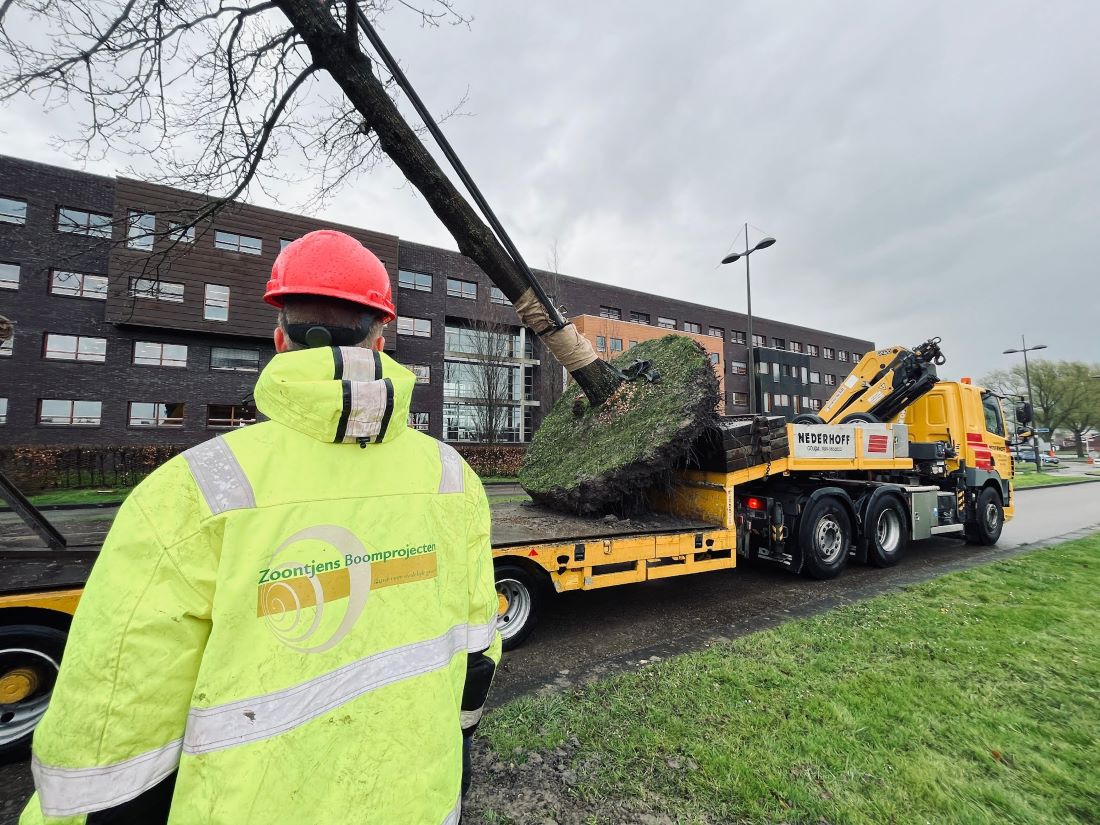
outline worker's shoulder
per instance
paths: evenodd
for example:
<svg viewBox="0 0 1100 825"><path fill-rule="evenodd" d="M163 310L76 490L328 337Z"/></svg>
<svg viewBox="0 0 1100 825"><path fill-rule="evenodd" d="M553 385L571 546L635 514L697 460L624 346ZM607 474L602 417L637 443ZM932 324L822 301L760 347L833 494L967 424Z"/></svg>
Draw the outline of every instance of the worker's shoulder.
<svg viewBox="0 0 1100 825"><path fill-rule="evenodd" d="M480 478L457 449L451 445L418 430L408 429L397 441L406 444L408 448L420 452L429 457L437 456L442 468L441 489L449 487L454 491L472 492L476 493L482 490Z"/></svg>

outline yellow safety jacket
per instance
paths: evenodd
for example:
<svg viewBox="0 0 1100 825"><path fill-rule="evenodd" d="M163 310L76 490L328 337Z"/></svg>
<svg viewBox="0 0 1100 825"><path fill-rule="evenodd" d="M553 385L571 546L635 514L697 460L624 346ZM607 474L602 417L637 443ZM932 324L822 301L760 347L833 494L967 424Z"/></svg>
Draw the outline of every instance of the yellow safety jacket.
<svg viewBox="0 0 1100 825"><path fill-rule="evenodd" d="M254 398L269 420L202 443L163 465L130 495L116 518L75 616L52 701L34 737L32 768L37 789L20 823L164 822L174 825L453 824L459 820L462 738L476 727L501 648L489 539L489 510L479 479L452 448L406 426L414 375L383 354L363 348L324 348L277 354L259 378Z"/></svg>

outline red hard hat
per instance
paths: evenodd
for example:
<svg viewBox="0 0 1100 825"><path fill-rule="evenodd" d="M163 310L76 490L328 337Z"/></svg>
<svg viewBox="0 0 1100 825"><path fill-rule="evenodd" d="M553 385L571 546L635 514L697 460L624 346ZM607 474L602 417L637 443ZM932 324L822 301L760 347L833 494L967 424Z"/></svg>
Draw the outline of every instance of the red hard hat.
<svg viewBox="0 0 1100 825"><path fill-rule="evenodd" d="M392 290L388 274L382 262L359 242L347 234L333 230L318 230L305 235L286 246L276 258L264 297L265 302L279 308L283 307L283 297L289 295L311 295L333 297L370 307L385 313L385 323L392 322L396 316L392 300Z"/></svg>

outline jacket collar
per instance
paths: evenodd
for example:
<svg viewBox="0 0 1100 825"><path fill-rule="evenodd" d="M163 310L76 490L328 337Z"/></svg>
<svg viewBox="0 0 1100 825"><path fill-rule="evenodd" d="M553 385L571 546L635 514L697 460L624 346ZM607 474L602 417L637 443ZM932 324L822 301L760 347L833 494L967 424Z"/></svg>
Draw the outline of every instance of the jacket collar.
<svg viewBox="0 0 1100 825"><path fill-rule="evenodd" d="M258 409L269 418L321 441L373 443L391 441L405 430L415 376L384 353L360 347L333 347L291 351L276 355L263 371L256 385L255 398Z"/></svg>

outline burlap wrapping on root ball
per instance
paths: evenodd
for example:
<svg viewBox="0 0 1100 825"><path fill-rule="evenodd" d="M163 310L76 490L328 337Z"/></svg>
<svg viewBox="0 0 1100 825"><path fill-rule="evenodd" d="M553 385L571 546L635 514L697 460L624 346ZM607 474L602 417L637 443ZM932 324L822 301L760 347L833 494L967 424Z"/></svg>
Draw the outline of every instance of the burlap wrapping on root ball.
<svg viewBox="0 0 1100 825"><path fill-rule="evenodd" d="M715 419L719 393L718 380L705 350L687 336L668 335L664 338L643 342L612 362L622 370L639 360L651 361L662 377L654 384L643 379L623 383L608 401L594 410L574 383L557 402L534 435L519 472L519 483L535 501L564 512L592 515L613 514L628 516L645 508L648 491L669 482L672 469L682 465L694 441Z"/></svg>

